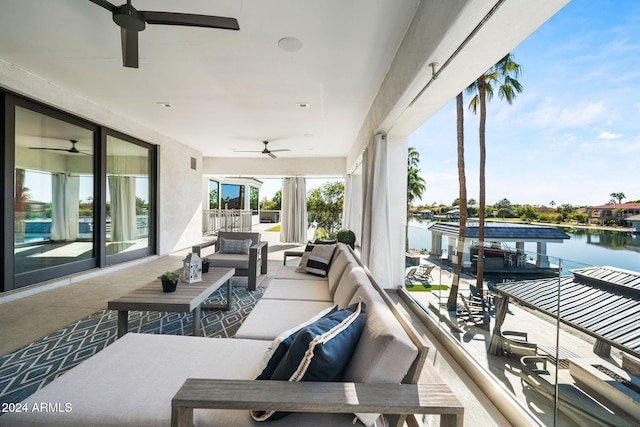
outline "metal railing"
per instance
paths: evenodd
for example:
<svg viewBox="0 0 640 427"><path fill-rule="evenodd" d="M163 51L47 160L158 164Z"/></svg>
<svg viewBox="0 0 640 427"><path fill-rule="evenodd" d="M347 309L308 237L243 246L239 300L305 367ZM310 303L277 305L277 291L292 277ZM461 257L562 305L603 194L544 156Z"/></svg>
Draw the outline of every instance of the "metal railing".
<svg viewBox="0 0 640 427"><path fill-rule="evenodd" d="M252 225L252 210L228 209L209 209L202 212L203 218L203 236L216 235L220 231L251 231Z"/></svg>

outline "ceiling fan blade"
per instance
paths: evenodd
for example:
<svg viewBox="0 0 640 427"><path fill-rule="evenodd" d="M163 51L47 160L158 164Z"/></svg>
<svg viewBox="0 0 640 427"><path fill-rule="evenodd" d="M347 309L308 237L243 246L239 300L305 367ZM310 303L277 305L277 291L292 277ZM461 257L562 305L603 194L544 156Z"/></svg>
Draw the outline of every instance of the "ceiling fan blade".
<svg viewBox="0 0 640 427"><path fill-rule="evenodd" d="M261 153L264 151L260 150L233 150L233 152L237 152L238 153L242 152L249 153Z"/></svg>
<svg viewBox="0 0 640 427"><path fill-rule="evenodd" d="M268 153L264 153L270 156L272 158L277 158L277 156L270 151Z"/></svg>
<svg viewBox="0 0 640 427"><path fill-rule="evenodd" d="M137 11L144 16L145 21L149 24L178 25L183 26L190 26L214 28L233 30L239 30L239 26L237 20L233 18L181 13L146 11Z"/></svg>
<svg viewBox="0 0 640 427"><path fill-rule="evenodd" d="M275 150L270 150L270 152L277 152L292 151L289 149L273 149Z"/></svg>
<svg viewBox="0 0 640 427"><path fill-rule="evenodd" d="M102 7L112 12L117 7L105 0L89 0L92 2L97 5Z"/></svg>
<svg viewBox="0 0 640 427"><path fill-rule="evenodd" d="M58 151L62 151L69 152L69 149L54 148L38 147L29 147L29 149L39 150Z"/></svg>
<svg viewBox="0 0 640 427"><path fill-rule="evenodd" d="M121 30L122 52L123 66L131 68L138 68L138 32L136 31L126 30L122 28Z"/></svg>

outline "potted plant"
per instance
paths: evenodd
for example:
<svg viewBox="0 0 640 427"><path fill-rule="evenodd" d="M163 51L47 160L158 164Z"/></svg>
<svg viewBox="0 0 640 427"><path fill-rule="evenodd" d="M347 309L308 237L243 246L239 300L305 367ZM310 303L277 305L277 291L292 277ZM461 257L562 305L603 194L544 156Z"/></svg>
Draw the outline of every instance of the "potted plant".
<svg viewBox="0 0 640 427"><path fill-rule="evenodd" d="M201 259L202 263L202 273L207 273L209 270L209 268L211 260L210 258L205 257Z"/></svg>
<svg viewBox="0 0 640 427"><path fill-rule="evenodd" d="M170 271L166 271L165 273L160 276L164 293L165 292L175 292L179 279L179 275L175 272Z"/></svg>
<svg viewBox="0 0 640 427"><path fill-rule="evenodd" d="M355 241L356 241L356 237L354 232L348 229L342 229L337 232L336 237L338 242L340 242L344 243L348 245L353 249L354 249Z"/></svg>

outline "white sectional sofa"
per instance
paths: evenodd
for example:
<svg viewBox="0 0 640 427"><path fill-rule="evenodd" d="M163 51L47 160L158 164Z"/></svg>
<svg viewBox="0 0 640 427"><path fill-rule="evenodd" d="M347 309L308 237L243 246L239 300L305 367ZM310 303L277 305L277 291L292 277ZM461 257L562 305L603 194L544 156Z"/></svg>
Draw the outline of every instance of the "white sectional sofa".
<svg viewBox="0 0 640 427"><path fill-rule="evenodd" d="M53 426L124 426L169 426L172 420L172 398L188 378L254 380L264 366L263 358L275 338L282 333L311 318L324 309L336 305L340 308L362 301L366 304L366 316L362 333L341 380L352 383L387 383L416 382L425 363L427 348L406 322L401 322L398 314L346 245L338 244L326 279L295 271L296 267L282 266L234 339L129 333L32 395L21 404L27 411L0 415L0 426L42 425ZM193 426L257 426L248 410L194 409ZM268 424L274 426L353 426L354 413L295 413ZM445 384L444 391L438 396L432 413L447 413L442 419L445 425L462 425L462 406ZM378 414L358 414L365 423L372 425ZM51 403L50 411L33 411L43 403Z"/></svg>

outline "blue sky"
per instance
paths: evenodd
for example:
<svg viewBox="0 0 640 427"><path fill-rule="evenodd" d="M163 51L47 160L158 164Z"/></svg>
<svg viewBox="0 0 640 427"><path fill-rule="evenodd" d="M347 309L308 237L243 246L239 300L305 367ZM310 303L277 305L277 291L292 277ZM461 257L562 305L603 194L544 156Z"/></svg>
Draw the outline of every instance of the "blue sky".
<svg viewBox="0 0 640 427"><path fill-rule="evenodd" d="M487 148L486 180L488 205L507 197L513 203L547 205L553 200L556 204L593 205L608 203L611 192L623 192L629 201L640 199L640 39L637 34L640 27L640 3L636 0L573 0L512 52L524 71L519 79L524 89L511 106L495 97L488 105L486 140ZM420 165L427 187L422 199L423 204L442 203L449 204L458 197L455 100L451 101L409 137L409 146L415 147L421 155ZM470 95L465 94L465 154L468 197L478 199L478 119L467 108Z"/></svg>

